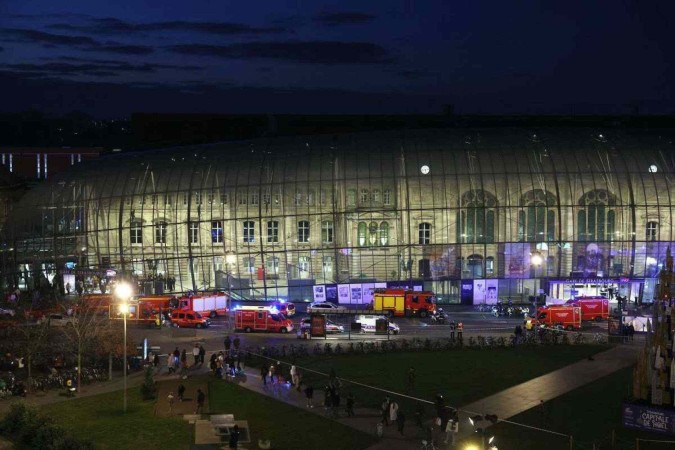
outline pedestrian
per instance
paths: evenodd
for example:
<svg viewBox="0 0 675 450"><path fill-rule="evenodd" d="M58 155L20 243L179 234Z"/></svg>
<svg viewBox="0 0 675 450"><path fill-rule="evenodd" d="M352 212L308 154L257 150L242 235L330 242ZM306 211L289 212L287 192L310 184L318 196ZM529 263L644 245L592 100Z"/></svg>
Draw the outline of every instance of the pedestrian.
<svg viewBox="0 0 675 450"><path fill-rule="evenodd" d="M186 349L183 349L180 356L180 362L185 364L186 366L187 364L187 354Z"/></svg>
<svg viewBox="0 0 675 450"><path fill-rule="evenodd" d="M450 334L450 338L453 342L455 339L455 330L456 326L454 321L451 321L449 324Z"/></svg>
<svg viewBox="0 0 675 450"><path fill-rule="evenodd" d="M390 402L389 413L389 421L393 423L397 421L398 415L399 407L398 403L394 400Z"/></svg>
<svg viewBox="0 0 675 450"><path fill-rule="evenodd" d="M268 385L267 384L267 377L269 369L267 368L265 364L261 365L261 376L264 386Z"/></svg>
<svg viewBox="0 0 675 450"><path fill-rule="evenodd" d="M215 371L217 367L217 356L214 352L211 356L210 360L210 364L209 367L211 371L215 373Z"/></svg>
<svg viewBox="0 0 675 450"><path fill-rule="evenodd" d="M181 383L178 387L177 391L178 395L178 401L181 402L183 401L184 394L185 390L185 386L182 384Z"/></svg>
<svg viewBox="0 0 675 450"><path fill-rule="evenodd" d="M160 361L159 354L157 353L155 353L153 359L153 365L155 369L158 369L159 367Z"/></svg>
<svg viewBox="0 0 675 450"><path fill-rule="evenodd" d="M235 335L235 337L233 341L233 345L235 353L238 353L239 351L240 343L240 339L239 337Z"/></svg>
<svg viewBox="0 0 675 450"><path fill-rule="evenodd" d="M409 391L413 391L415 387L416 372L415 371L414 367L410 367L408 372L407 389Z"/></svg>
<svg viewBox="0 0 675 450"><path fill-rule="evenodd" d="M200 345L199 348L199 359L200 367L204 364L205 360L205 356L206 352L204 347L202 346L204 345Z"/></svg>
<svg viewBox="0 0 675 450"><path fill-rule="evenodd" d="M179 359L180 357L180 351L177 346L173 352L173 355L175 359Z"/></svg>
<svg viewBox="0 0 675 450"><path fill-rule="evenodd" d="M192 350L193 357L194 361L193 366L196 366L199 362L199 353L200 351L199 346L196 342Z"/></svg>
<svg viewBox="0 0 675 450"><path fill-rule="evenodd" d="M168 396L167 397L169 405L169 411L171 415L173 412L174 397L173 392L169 392Z"/></svg>
<svg viewBox="0 0 675 450"><path fill-rule="evenodd" d="M632 341L634 340L635 328L633 324L631 323L628 328L628 332L630 341Z"/></svg>
<svg viewBox="0 0 675 450"><path fill-rule="evenodd" d="M291 379L291 385L296 387L299 386L299 380L297 367L293 364L291 367L290 371Z"/></svg>
<svg viewBox="0 0 675 450"><path fill-rule="evenodd" d="M422 404L418 403L415 413L415 423L418 428L423 429L424 427L423 421L424 419L424 408Z"/></svg>
<svg viewBox="0 0 675 450"><path fill-rule="evenodd" d="M271 364L269 368L269 375L270 381L273 385L274 384L274 380L276 369L276 368L274 364ZM278 381L278 377L277 375L277 379Z"/></svg>
<svg viewBox="0 0 675 450"><path fill-rule="evenodd" d="M347 396L346 403L346 412L348 417L352 417L355 415L353 410L354 406L354 397L353 393L350 392Z"/></svg>
<svg viewBox="0 0 675 450"><path fill-rule="evenodd" d="M324 408L327 412L331 407L331 395L330 388L327 384L324 388Z"/></svg>
<svg viewBox="0 0 675 450"><path fill-rule="evenodd" d="M463 339L463 323L461 322L460 321L457 325L457 335L459 340L462 341Z"/></svg>
<svg viewBox="0 0 675 450"><path fill-rule="evenodd" d="M227 335L224 340L224 345L226 353L229 354L231 347L232 342L229 336L230 335Z"/></svg>
<svg viewBox="0 0 675 450"><path fill-rule="evenodd" d="M339 416L339 408L341 400L339 393L339 391L335 388L330 388L331 405L332 409L332 416L336 418Z"/></svg>
<svg viewBox="0 0 675 450"><path fill-rule="evenodd" d="M403 431L405 423L405 416L403 412L402 411L398 411L396 420L397 426L397 428L400 434L403 435Z"/></svg>
<svg viewBox="0 0 675 450"><path fill-rule="evenodd" d="M389 424L389 415L390 403L390 398L387 396L381 405L382 423L384 423L387 427Z"/></svg>
<svg viewBox="0 0 675 450"><path fill-rule="evenodd" d="M313 408L313 396L314 390L312 386L308 385L304 390L305 395L307 402L307 407L309 408Z"/></svg>
<svg viewBox="0 0 675 450"><path fill-rule="evenodd" d="M459 427L459 419L458 412L455 408L451 414L446 426L445 430L446 434L445 442L446 444L450 443L453 448L455 444L456 433L458 433Z"/></svg>
<svg viewBox="0 0 675 450"><path fill-rule="evenodd" d="M169 354L167 357L167 364L168 374L171 374L175 372L175 360L173 354Z"/></svg>
<svg viewBox="0 0 675 450"><path fill-rule="evenodd" d="M204 392L200 389L198 389L197 392L197 407L195 413L196 414L200 413L199 414L203 413L203 408L205 400L205 396Z"/></svg>
<svg viewBox="0 0 675 450"><path fill-rule="evenodd" d="M235 425L230 433L229 441L228 443L229 449L237 449L240 434L238 425Z"/></svg>

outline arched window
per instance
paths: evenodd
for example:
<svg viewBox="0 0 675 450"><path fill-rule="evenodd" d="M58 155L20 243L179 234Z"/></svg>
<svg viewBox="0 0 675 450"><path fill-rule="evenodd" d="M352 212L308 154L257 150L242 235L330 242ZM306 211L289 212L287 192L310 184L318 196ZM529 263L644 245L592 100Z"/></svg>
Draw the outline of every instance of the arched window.
<svg viewBox="0 0 675 450"><path fill-rule="evenodd" d="M530 241L551 241L555 239L555 205L557 205L556 197L551 193L540 189L536 189L528 192L521 197L520 204L521 209L518 213L518 240L521 242Z"/></svg>
<svg viewBox="0 0 675 450"><path fill-rule="evenodd" d="M362 247L366 245L367 229L367 225L365 222L361 222L358 224L357 237L357 242L359 247Z"/></svg>
<svg viewBox="0 0 675 450"><path fill-rule="evenodd" d="M577 214L577 237L579 241L597 241L612 240L615 230L616 213L614 207L616 204L616 199L614 195L605 190L594 190L585 194L579 201L580 208Z"/></svg>
<svg viewBox="0 0 675 450"><path fill-rule="evenodd" d="M494 195L488 192L481 190L473 190L463 193L460 200L460 210L457 216L457 242L464 243L493 243L495 239L495 230L497 201Z"/></svg>
<svg viewBox="0 0 675 450"><path fill-rule="evenodd" d="M369 224L368 231L368 243L370 246L374 246L378 244L378 225L376 222L372 222Z"/></svg>
<svg viewBox="0 0 675 450"><path fill-rule="evenodd" d="M381 222L380 225L380 245L382 246L386 246L388 245L389 235L389 226L388 222Z"/></svg>

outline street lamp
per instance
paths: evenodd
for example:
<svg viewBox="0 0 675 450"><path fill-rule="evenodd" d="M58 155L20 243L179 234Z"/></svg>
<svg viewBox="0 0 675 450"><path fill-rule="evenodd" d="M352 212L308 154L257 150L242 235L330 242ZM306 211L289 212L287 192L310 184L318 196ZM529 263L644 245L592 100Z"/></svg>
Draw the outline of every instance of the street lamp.
<svg viewBox="0 0 675 450"><path fill-rule="evenodd" d="M125 414L127 410L127 317L129 313L129 305L128 303L133 291L131 285L125 282L120 282L116 287L114 292L116 297L120 300L119 311L123 316L124 331L123 350L123 370L124 392L124 397L123 410Z"/></svg>
<svg viewBox="0 0 675 450"><path fill-rule="evenodd" d="M236 255L232 253L228 253L225 257L225 260L227 268L228 295L227 301L228 321L228 328L230 327L231 323L230 319L231 317L230 311L232 306L232 301L231 297L232 289L232 268L236 263Z"/></svg>

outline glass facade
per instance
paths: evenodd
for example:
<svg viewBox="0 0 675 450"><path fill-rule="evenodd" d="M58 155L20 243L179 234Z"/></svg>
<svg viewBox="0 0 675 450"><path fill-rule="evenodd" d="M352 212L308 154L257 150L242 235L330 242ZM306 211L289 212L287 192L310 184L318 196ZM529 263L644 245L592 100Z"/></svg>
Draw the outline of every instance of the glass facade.
<svg viewBox="0 0 675 450"><path fill-rule="evenodd" d="M525 297L550 288L552 280L591 280L595 283L638 283L630 294L649 295L649 280L657 274L668 246L675 248L673 230L673 180L675 152L672 139L655 132L594 132L589 128L548 129L536 135L522 128L432 130L266 139L110 155L78 166L32 189L17 205L4 232L3 283L30 286L43 266L133 272L141 279L175 277L175 290L226 288L245 298L282 297L297 301L290 287L298 285L406 281L415 280L438 293L440 298L459 302L466 280L492 280L499 297Z"/></svg>

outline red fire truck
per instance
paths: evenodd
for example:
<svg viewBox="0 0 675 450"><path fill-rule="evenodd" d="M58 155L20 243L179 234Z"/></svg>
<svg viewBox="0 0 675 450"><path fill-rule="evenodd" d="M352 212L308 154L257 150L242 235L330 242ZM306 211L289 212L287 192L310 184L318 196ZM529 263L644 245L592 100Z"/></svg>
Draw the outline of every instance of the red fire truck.
<svg viewBox="0 0 675 450"><path fill-rule="evenodd" d="M287 333L293 331L293 325L292 321L288 319L274 308L259 306L244 306L235 309L235 329L247 332L258 331Z"/></svg>
<svg viewBox="0 0 675 450"><path fill-rule="evenodd" d="M596 321L607 320L609 317L609 302L607 298L598 296L596 297L580 297L570 300L566 303L569 306L577 306L581 308L582 316L582 320L589 321L595 320Z"/></svg>
<svg viewBox="0 0 675 450"><path fill-rule="evenodd" d="M183 297L179 299L179 309L195 311L212 318L219 316L227 315L228 310L227 309L228 297L226 294L214 293L212 294L204 294L183 296Z"/></svg>
<svg viewBox="0 0 675 450"><path fill-rule="evenodd" d="M536 324L548 327L556 327L563 328L568 330L579 329L581 328L581 308L573 306L551 306L549 307L542 307L538 308L537 313Z"/></svg>
<svg viewBox="0 0 675 450"><path fill-rule="evenodd" d="M378 289L374 291L373 304L373 311L396 316L418 316L424 318L436 310L435 297L433 292L427 291L415 291L400 289Z"/></svg>

